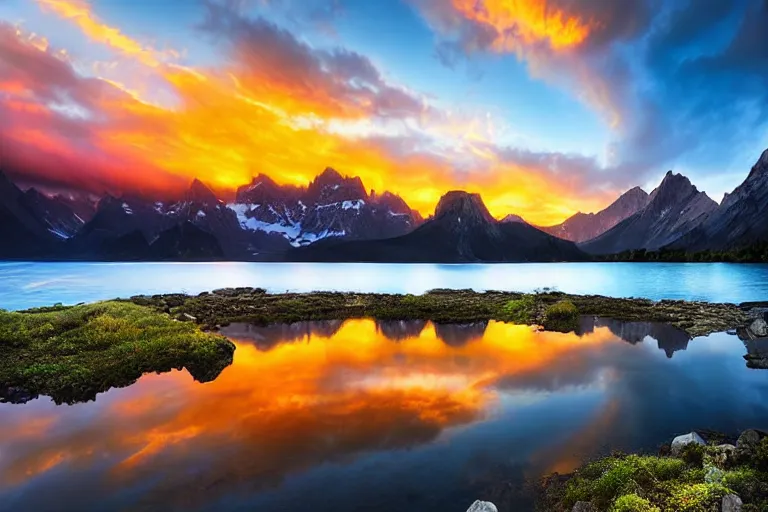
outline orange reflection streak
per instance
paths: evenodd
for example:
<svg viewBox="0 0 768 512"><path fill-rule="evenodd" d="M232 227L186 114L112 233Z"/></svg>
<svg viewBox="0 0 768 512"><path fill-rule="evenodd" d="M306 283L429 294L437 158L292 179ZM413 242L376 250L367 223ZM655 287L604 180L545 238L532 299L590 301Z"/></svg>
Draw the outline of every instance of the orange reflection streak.
<svg viewBox="0 0 768 512"><path fill-rule="evenodd" d="M15 428L8 428L8 439L28 448L9 460L0 460L0 482L4 486L19 483L65 463L86 467L104 453L114 460L108 477L115 486L141 477L150 463L153 471L168 470L176 475L161 492L189 496L189 489L209 489L225 480L259 487L277 484L288 474L305 470L324 462L347 459L365 451L403 448L429 442L451 427L481 421L498 400L493 385L506 377L538 372L566 360L569 368L579 368L591 349L616 339L606 327L582 337L572 334L538 333L527 327L491 322L483 333L458 346L447 345L431 323L419 333L395 342L387 338L373 320L349 320L328 337L315 334L260 351L247 341L237 341L235 360L213 383L197 384L184 372L147 376L130 388L112 393L123 398L109 400L96 416L79 428L65 432L52 430L50 418L41 424L33 439L14 437ZM206 455L206 474L192 486L175 468L181 457L194 457L197 453ZM60 414L67 408L55 408L53 413Z"/></svg>
<svg viewBox="0 0 768 512"><path fill-rule="evenodd" d="M594 23L579 18L553 6L546 0L453 0L453 7L465 17L493 26L499 35L494 44L495 49L502 51L518 50L520 44L531 45L541 41L547 41L553 49L558 50L577 46L587 38L594 27Z"/></svg>

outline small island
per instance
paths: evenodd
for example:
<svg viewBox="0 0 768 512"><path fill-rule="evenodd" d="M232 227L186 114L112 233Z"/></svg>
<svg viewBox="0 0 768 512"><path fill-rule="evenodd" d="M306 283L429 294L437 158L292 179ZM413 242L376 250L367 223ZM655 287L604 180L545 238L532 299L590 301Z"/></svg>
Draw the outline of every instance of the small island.
<svg viewBox="0 0 768 512"><path fill-rule="evenodd" d="M95 399L96 395L111 388L129 386L144 374L184 368L199 382L213 381L232 361L235 345L222 336L200 331L194 324L176 321L167 315L127 302L111 301L69 307L60 305L19 312L0 311L0 397L4 401L22 403L42 395L50 396L57 404L81 402Z"/></svg>

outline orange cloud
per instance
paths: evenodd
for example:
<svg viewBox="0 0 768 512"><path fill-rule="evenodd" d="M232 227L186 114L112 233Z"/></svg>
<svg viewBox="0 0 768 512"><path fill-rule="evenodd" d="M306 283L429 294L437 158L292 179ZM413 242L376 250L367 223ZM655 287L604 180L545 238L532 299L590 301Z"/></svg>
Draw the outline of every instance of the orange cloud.
<svg viewBox="0 0 768 512"><path fill-rule="evenodd" d="M598 165L562 158L556 166L548 155L531 156L502 150L470 119L453 117L429 104L422 96L389 82L367 58L351 51L315 49L265 20L246 20L228 11L215 11L207 18L206 29L222 34L228 58L215 68L192 68L166 62L171 58L137 42L95 16L86 2L69 0L38 0L45 8L76 24L88 37L151 69L152 79L161 81L175 96L174 106L161 105L143 98L141 91L117 81L81 77L51 48L42 49L19 36L0 38L0 84L11 93L0 94L0 110L14 110L13 122L0 120L0 128L35 135L16 139L8 160L29 169L29 174L65 185L82 187L98 193L108 190L179 192L195 176L226 194L263 172L282 184L305 185L327 166L361 177L367 188L396 192L425 216L431 214L441 195L454 188L481 193L493 214L500 218L513 211L538 224L555 224L579 210L593 211L607 205L615 190L593 190L590 174ZM21 100L50 110L46 115L25 115L17 106ZM12 53L23 56L25 65L5 58Z"/></svg>
<svg viewBox="0 0 768 512"><path fill-rule="evenodd" d="M144 46L135 40L124 34L119 29L103 23L93 12L89 2L85 0L36 0L43 10L48 10L55 13L61 17L72 21L90 38L95 41L106 45L130 57L136 58L148 66L156 67L162 62L170 58L178 58L179 54L172 50L160 52Z"/></svg>
<svg viewBox="0 0 768 512"><path fill-rule="evenodd" d="M554 5L552 1L543 0L452 0L453 7L466 18L492 26L497 34L492 46L499 51L518 51L522 45L532 45L545 41L555 50L568 49L579 45L584 42L596 25L595 21L581 19L578 15L570 14Z"/></svg>

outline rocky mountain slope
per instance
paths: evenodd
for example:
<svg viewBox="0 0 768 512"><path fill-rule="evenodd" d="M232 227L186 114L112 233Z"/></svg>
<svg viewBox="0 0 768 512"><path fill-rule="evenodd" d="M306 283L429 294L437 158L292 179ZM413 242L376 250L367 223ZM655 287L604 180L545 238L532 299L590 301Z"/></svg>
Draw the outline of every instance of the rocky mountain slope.
<svg viewBox="0 0 768 512"><path fill-rule="evenodd" d="M635 187L624 193L612 204L600 212L587 214L579 212L558 225L543 227L538 227L543 231L563 239L579 243L588 241L601 235L629 217L643 209L649 203L649 195L639 187Z"/></svg>
<svg viewBox="0 0 768 512"><path fill-rule="evenodd" d="M684 176L669 171L660 184L649 196L647 205L641 210L621 222L614 227L598 237L580 245L583 250L592 254L613 254L636 249L657 250L674 242L698 226L718 207L717 203L701 192Z"/></svg>
<svg viewBox="0 0 768 512"><path fill-rule="evenodd" d="M746 180L730 194L727 194L722 203L706 220L684 237L672 244L671 248L690 251L713 250L726 250L748 246L757 242L768 241L768 150L766 150L752 168Z"/></svg>
<svg viewBox="0 0 768 512"><path fill-rule="evenodd" d="M305 189L296 187L278 185L267 176L259 175L249 185L238 189L236 201L228 206L237 214L242 227L248 230L279 234L296 247L304 246L325 238L368 239L395 237L407 233L423 221L418 213L411 209L400 197L388 192L378 195L374 192L369 195L359 177L345 177L328 167Z"/></svg>

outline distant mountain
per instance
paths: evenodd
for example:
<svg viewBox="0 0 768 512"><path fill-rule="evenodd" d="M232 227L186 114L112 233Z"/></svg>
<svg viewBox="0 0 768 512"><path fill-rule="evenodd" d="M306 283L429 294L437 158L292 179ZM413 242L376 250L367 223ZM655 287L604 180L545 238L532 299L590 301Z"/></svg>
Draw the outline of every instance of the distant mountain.
<svg viewBox="0 0 768 512"><path fill-rule="evenodd" d="M725 250L748 246L756 242L768 241L768 150L766 150L752 168L746 180L730 194L726 194L720 206L702 223L684 237L672 244L671 248L691 251L710 250Z"/></svg>
<svg viewBox="0 0 768 512"><path fill-rule="evenodd" d="M503 223L521 223L528 224L521 216L514 214L508 214L508 215L504 217L501 221Z"/></svg>
<svg viewBox="0 0 768 512"><path fill-rule="evenodd" d="M378 195L374 192L369 195L359 177L346 177L328 167L305 188L278 185L267 176L259 175L248 185L238 190L236 201L228 206L237 214L241 226L249 231L279 234L294 246L299 247L327 238L362 239L389 238L407 233L420 224L422 220L419 214L413 210L398 196L388 192Z"/></svg>
<svg viewBox="0 0 768 512"><path fill-rule="evenodd" d="M20 258L51 253L56 245L57 239L43 220L36 215L24 193L0 171L0 241L0 257L9 258Z"/></svg>
<svg viewBox="0 0 768 512"><path fill-rule="evenodd" d="M648 203L643 209L624 220L600 236L580 245L580 249L593 254L613 254L636 249L657 250L674 242L698 226L718 207L717 203L701 192L684 176L669 171L659 186L649 196Z"/></svg>
<svg viewBox="0 0 768 512"><path fill-rule="evenodd" d="M40 192L33 188L29 188L24 194L23 199L29 210L38 220L42 220L47 229L58 238L62 239L67 239L73 236L84 226L85 222L72 208L72 204L57 196L51 197Z"/></svg>
<svg viewBox="0 0 768 512"><path fill-rule="evenodd" d="M247 259L260 252L281 252L291 247L281 237L262 233L253 233L242 229L235 212L230 209L206 186L198 180L194 180L182 200L169 202L154 202L142 198L125 196L120 198L105 196L98 204L94 215L68 244L68 254L75 257L115 259L117 253L127 258L131 255L129 249L134 246L135 256L129 259L143 259L147 250L140 242L135 233L141 233L148 245L153 247L149 257L164 259L186 259L193 253L185 249L175 255L165 250L157 253L155 241L163 235L167 237L178 236L174 228L179 228L184 237L200 236L189 225L212 236L216 241L216 245L210 243L212 258Z"/></svg>
<svg viewBox="0 0 768 512"><path fill-rule="evenodd" d="M224 258L224 252L216 236L200 228L189 221L185 221L161 233L150 246L150 251L153 259L162 260L220 260Z"/></svg>
<svg viewBox="0 0 768 512"><path fill-rule="evenodd" d="M578 242L585 242L601 235L629 217L646 207L649 201L649 195L639 187L635 187L621 195L618 199L605 209L597 213L577 213L560 224L546 227L538 227L543 231L563 239Z"/></svg>
<svg viewBox="0 0 768 512"><path fill-rule="evenodd" d="M325 241L288 253L286 258L304 261L380 261L403 262L462 262L485 261L491 262L540 261L567 261L584 259L585 255L571 242L558 239L524 223L510 222L498 222L491 216L479 195L453 190L444 195L437 206L434 216L412 232L402 236L379 240L355 241Z"/></svg>

